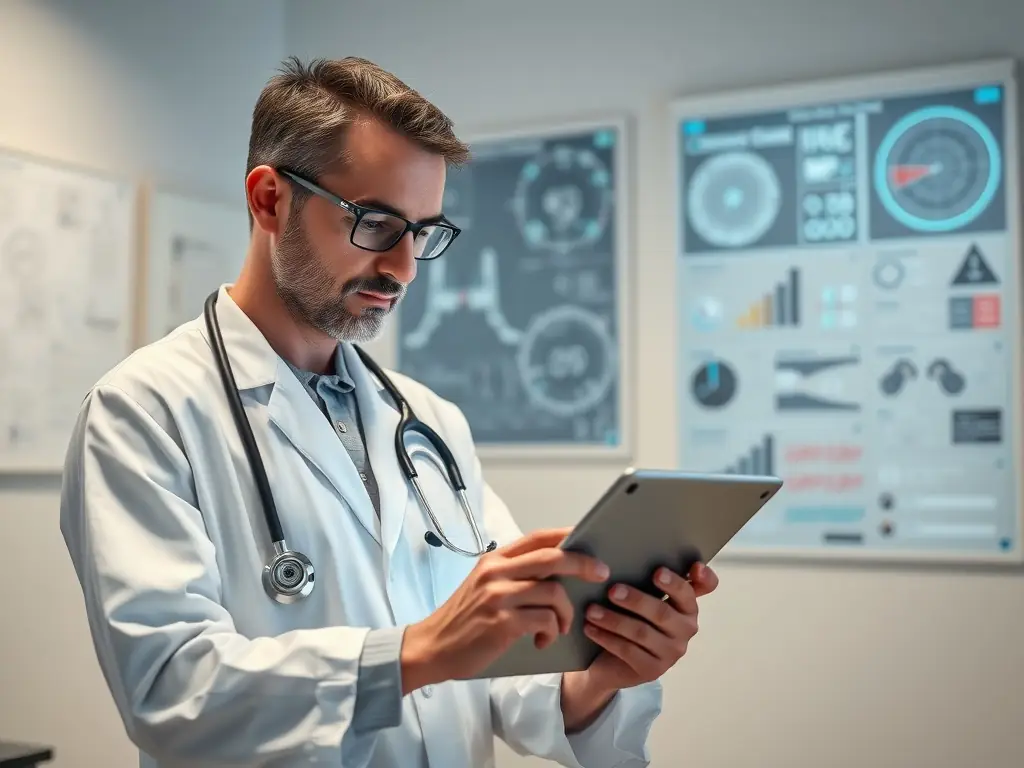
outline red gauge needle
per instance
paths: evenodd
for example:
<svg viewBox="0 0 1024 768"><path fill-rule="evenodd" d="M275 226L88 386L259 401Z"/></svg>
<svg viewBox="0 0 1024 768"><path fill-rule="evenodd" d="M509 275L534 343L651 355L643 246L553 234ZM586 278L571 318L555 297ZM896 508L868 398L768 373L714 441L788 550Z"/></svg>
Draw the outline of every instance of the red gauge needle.
<svg viewBox="0 0 1024 768"><path fill-rule="evenodd" d="M938 163L930 164L915 164L895 165L890 167L889 172L890 181L893 186L897 188L902 188L914 183L928 176L938 173L941 169Z"/></svg>

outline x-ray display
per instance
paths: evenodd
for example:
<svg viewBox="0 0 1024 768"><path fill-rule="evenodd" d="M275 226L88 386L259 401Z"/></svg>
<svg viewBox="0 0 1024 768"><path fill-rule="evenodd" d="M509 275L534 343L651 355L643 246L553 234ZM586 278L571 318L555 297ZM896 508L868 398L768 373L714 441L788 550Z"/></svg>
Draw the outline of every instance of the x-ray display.
<svg viewBox="0 0 1024 768"><path fill-rule="evenodd" d="M617 177L622 130L612 126L553 134L485 141L474 144L472 162L450 172L445 194L445 215L463 230L441 258L419 264L418 275L401 306L397 367L462 408L479 445L561 445L621 446L618 266L619 240Z"/></svg>
<svg viewBox="0 0 1024 768"><path fill-rule="evenodd" d="M997 68L947 87L889 86L884 93L845 99L838 85L823 103L762 99L771 108L700 111L680 103L676 121L679 193L680 451L682 468L709 472L779 475L785 487L728 545L732 552L763 554L1019 560L1021 555L1017 446L1020 408L1014 396L1020 348L1018 232L1008 205L1016 188L1014 98L1008 68Z"/></svg>

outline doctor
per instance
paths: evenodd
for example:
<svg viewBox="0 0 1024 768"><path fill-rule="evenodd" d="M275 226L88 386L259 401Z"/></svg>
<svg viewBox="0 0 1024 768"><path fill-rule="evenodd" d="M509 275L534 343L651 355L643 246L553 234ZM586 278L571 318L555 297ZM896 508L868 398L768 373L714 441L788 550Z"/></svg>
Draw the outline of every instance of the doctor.
<svg viewBox="0 0 1024 768"><path fill-rule="evenodd" d="M697 629L697 598L718 585L711 570L697 565L689 580L665 571L665 603L607 583L617 609L588 617L587 632L604 650L588 671L469 681L522 635L548 645L572 621L565 593L544 578L557 573L603 583L602 564L556 549L567 529L523 534L483 477L466 420L456 406L396 372L374 373L352 344L374 338L416 274L418 260L438 257L457 233L440 212L447 167L468 157L444 114L393 76L363 59L301 63L293 60L263 89L253 115L245 189L251 222L251 243L238 281L217 291L210 323L202 316L132 355L98 382L85 399L68 449L61 504L61 529L78 576L101 669L143 766L301 766L478 768L493 765L495 735L517 750L572 767L603 768L648 765L647 736L661 705L660 677L681 658ZM401 467L395 439L403 402L446 443L465 481L465 497L483 541L498 547L470 558L449 548L481 549L458 496L432 461L434 445L415 432L405 436L431 516ZM230 401L236 395L254 439L286 542L275 536ZM264 566L280 553L302 553L277 575L283 581L310 576L298 597L267 581ZM220 336L233 379L229 389L214 352Z"/></svg>

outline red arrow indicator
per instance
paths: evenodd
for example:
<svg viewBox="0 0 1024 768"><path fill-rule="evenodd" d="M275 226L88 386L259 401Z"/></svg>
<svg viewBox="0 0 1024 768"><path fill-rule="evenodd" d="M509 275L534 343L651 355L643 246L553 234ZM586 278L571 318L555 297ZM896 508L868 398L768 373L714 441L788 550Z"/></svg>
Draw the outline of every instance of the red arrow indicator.
<svg viewBox="0 0 1024 768"><path fill-rule="evenodd" d="M928 164L909 164L891 166L889 170L890 183L897 189L907 186L922 179L934 173L936 169L934 165Z"/></svg>

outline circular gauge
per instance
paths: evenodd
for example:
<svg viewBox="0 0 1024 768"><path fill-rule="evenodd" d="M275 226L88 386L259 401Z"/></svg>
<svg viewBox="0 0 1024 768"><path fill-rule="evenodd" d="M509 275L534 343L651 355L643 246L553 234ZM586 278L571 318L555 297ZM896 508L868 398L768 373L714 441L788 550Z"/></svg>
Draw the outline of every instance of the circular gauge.
<svg viewBox="0 0 1024 768"><path fill-rule="evenodd" d="M694 230L706 241L714 246L736 248L751 245L765 235L777 218L781 205L781 188L775 172L769 163L760 156L749 152L731 152L712 157L698 167L690 181L687 203L687 213Z"/></svg>
<svg viewBox="0 0 1024 768"><path fill-rule="evenodd" d="M730 366L723 362L715 360L703 364L694 374L691 381L691 391L695 399L702 405L709 408L719 408L729 403L734 397L737 387L737 380L734 372Z"/></svg>
<svg viewBox="0 0 1024 768"><path fill-rule="evenodd" d="M512 208L521 231L527 243L533 248L547 248L565 252L598 240L604 233L611 208L613 192L610 171L594 151L561 145L534 158L522 167L512 202Z"/></svg>
<svg viewBox="0 0 1024 768"><path fill-rule="evenodd" d="M891 260L881 260L874 267L872 273L873 280L877 286L884 289L891 290L898 288L902 282L905 276L905 269L901 261L893 259Z"/></svg>
<svg viewBox="0 0 1024 768"><path fill-rule="evenodd" d="M547 311L535 318L522 339L517 358L518 369L526 391L533 403L557 416L568 417L582 413L599 404L607 395L613 383L616 371L614 345L603 320L589 311L570 305L564 305Z"/></svg>
<svg viewBox="0 0 1024 768"><path fill-rule="evenodd" d="M1001 172L1001 154L997 141L989 128L977 116L958 108L941 106L924 108L906 115L891 128L882 141L875 158L874 184L881 203L894 219L910 229L921 232L948 232L966 226L979 216L992 201L999 187Z"/></svg>

